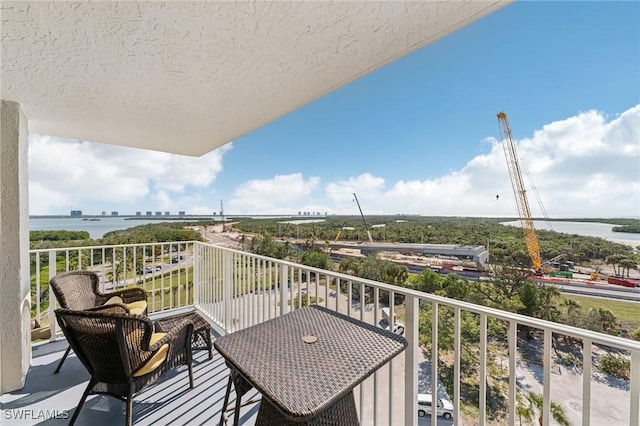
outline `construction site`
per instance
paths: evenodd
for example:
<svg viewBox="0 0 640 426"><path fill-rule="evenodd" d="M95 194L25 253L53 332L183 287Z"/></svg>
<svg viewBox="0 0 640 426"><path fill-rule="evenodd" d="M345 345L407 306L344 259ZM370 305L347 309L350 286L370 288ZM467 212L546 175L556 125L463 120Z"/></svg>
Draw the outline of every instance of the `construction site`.
<svg viewBox="0 0 640 426"><path fill-rule="evenodd" d="M373 254L382 259L406 266L410 273L421 273L425 268L444 274L454 273L470 278L478 278L486 274L490 254L487 245L428 244L408 243L393 243L374 241L370 230L385 224L369 226L356 194L353 192L353 199L356 204L367 235L367 241L340 240L344 231L355 231L345 220L333 240L322 245L328 248L331 260L338 262L343 257L365 257ZM533 276L542 281L546 280L550 282L575 279L591 286L607 283L627 287L635 287L640 286L639 280L613 276L606 276L597 271L586 268L576 268L575 262L567 258L567 254L562 254L543 260L523 177L523 171L527 173L529 179L543 217L550 224L545 208L514 142L510 125L507 116L503 111L497 114L502 143L526 248L531 264L530 272Z"/></svg>

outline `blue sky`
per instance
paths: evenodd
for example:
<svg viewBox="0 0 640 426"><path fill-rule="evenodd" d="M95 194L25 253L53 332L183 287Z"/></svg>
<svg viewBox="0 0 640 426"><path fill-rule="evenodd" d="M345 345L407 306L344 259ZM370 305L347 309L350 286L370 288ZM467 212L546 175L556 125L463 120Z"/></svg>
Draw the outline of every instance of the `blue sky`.
<svg viewBox="0 0 640 426"><path fill-rule="evenodd" d="M549 217L640 217L640 2L517 2L322 98L203 157L193 158L35 135L30 136L30 214L67 214L72 206L89 214L117 210L124 214L152 210L206 214L219 210L223 198L226 214L296 214L300 211L343 214L359 214L351 194L355 191L366 214L407 214L475 216L516 215L516 209L500 138L496 113L502 109L508 114L513 133ZM69 178L67 164L57 167L48 161L55 149L79 168L90 164ZM530 189L529 198L534 216L542 214ZM66 178L70 191L63 193L58 189ZM186 177L184 170L197 170ZM99 193L94 189L110 187Z"/></svg>

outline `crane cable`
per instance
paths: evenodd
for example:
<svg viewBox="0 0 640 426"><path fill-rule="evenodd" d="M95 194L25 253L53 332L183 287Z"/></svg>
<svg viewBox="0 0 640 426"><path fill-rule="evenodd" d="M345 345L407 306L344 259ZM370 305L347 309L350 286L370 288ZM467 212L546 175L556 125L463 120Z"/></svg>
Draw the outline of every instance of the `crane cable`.
<svg viewBox="0 0 640 426"><path fill-rule="evenodd" d="M544 219L550 231L554 231L553 227L547 213L531 174L528 168L522 152L519 148L514 141L515 151L519 158L522 167L529 182L530 186L533 190L536 200L542 213Z"/></svg>

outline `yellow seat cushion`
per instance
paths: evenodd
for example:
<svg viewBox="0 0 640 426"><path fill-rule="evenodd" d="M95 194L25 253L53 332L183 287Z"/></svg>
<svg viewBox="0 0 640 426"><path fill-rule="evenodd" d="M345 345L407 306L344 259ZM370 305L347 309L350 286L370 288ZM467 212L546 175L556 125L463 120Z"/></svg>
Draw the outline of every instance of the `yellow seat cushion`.
<svg viewBox="0 0 640 426"><path fill-rule="evenodd" d="M141 301L130 302L132 303L125 304L129 310L130 314L138 315L142 315L144 313L148 306L146 301L140 300ZM105 305L114 304L124 304L123 299L119 296L114 296L106 301Z"/></svg>
<svg viewBox="0 0 640 426"><path fill-rule="evenodd" d="M147 308L147 302L143 300L139 301L137 301L126 304L130 312L130 314L141 315L144 313Z"/></svg>
<svg viewBox="0 0 640 426"><path fill-rule="evenodd" d="M123 301L121 297L119 296L113 296L105 302L105 305L114 304L123 304Z"/></svg>
<svg viewBox="0 0 640 426"><path fill-rule="evenodd" d="M169 345L165 343L144 365L143 367L134 374L134 377L139 377L149 373L160 367L166 359L168 353ZM150 340L150 346L154 344L164 337L167 333L153 333Z"/></svg>

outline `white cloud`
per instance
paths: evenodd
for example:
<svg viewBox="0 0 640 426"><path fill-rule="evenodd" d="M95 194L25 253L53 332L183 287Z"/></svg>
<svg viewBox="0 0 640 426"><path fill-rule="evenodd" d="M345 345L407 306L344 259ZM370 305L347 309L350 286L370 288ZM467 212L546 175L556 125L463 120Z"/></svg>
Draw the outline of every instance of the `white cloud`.
<svg viewBox="0 0 640 426"><path fill-rule="evenodd" d="M549 217L617 217L640 216L640 104L609 121L601 112L589 111L544 126L531 137L515 141L524 159L520 166L530 173L523 176L533 216L542 216L543 212L537 200L536 190ZM339 204L347 193L356 191L366 214L395 213L472 216L517 215L515 201L502 144L491 137L484 141L490 144L489 152L472 158L462 169L434 179L395 182L387 188L384 178L368 174L326 185L327 197ZM358 214L353 207L340 213Z"/></svg>
<svg viewBox="0 0 640 426"><path fill-rule="evenodd" d="M325 189L325 193L329 200L333 202L332 212L338 214L358 214L357 205L355 205L353 193L355 193L364 211L364 206L373 206L375 200L379 199L383 193L385 180L383 178L374 176L369 173L365 173L358 176L328 184ZM381 214L383 211L367 208L367 214Z"/></svg>
<svg viewBox="0 0 640 426"><path fill-rule="evenodd" d="M49 214L66 210L70 207L82 209L87 204L106 210L112 210L111 206L130 206L131 211L146 198L159 200L148 209L176 210L177 205L170 200L190 187L208 187L222 170L222 157L231 148L230 144L200 157L189 157L159 152L92 143L34 134L29 135L29 160L30 214ZM87 213L100 213L95 211Z"/></svg>
<svg viewBox="0 0 640 426"><path fill-rule="evenodd" d="M271 179L253 179L239 186L235 191L232 199L229 203L229 211L235 214L298 214L295 206L302 205L304 201L318 186L320 181L319 177L312 177L306 180L301 172L287 175L277 175Z"/></svg>
<svg viewBox="0 0 640 426"><path fill-rule="evenodd" d="M30 184L30 213L35 214L67 212L69 207L80 208L87 203L108 211L115 205L130 212L137 210L187 211L192 214L209 214L219 210L220 189L214 190L213 183L223 169L223 159L229 145L198 158L41 136L31 134L29 152ZM464 167L433 179L388 181L384 176L385 165L369 172L320 185L321 177L304 177L303 172L249 180L236 187L230 200L225 202L225 213L230 214L296 214L300 211L356 215L358 211L352 196L356 193L365 214L397 214L494 216L497 210L501 216L517 216L513 192L501 143L492 137L483 141L487 152L470 159ZM587 111L543 126L532 135L516 141L549 217L617 217L640 216L640 104L610 118L599 111ZM541 217L533 186L525 175L525 184L533 215Z"/></svg>
<svg viewBox="0 0 640 426"><path fill-rule="evenodd" d="M536 196L536 190L549 217L617 217L640 216L640 104L611 119L597 111L589 111L545 125L531 136L515 141L524 159L521 163L530 206L534 216L543 216L542 210ZM315 178L305 181L300 173L263 180L252 180L239 187L231 204L235 213L291 214L304 211L355 215L359 213L351 195L356 192L365 215L402 213L432 215L485 216L517 216L515 200L502 144L494 138L489 137L482 141L488 144L488 152L473 158L461 169L433 179L388 182L374 171L328 183L321 194Z"/></svg>

